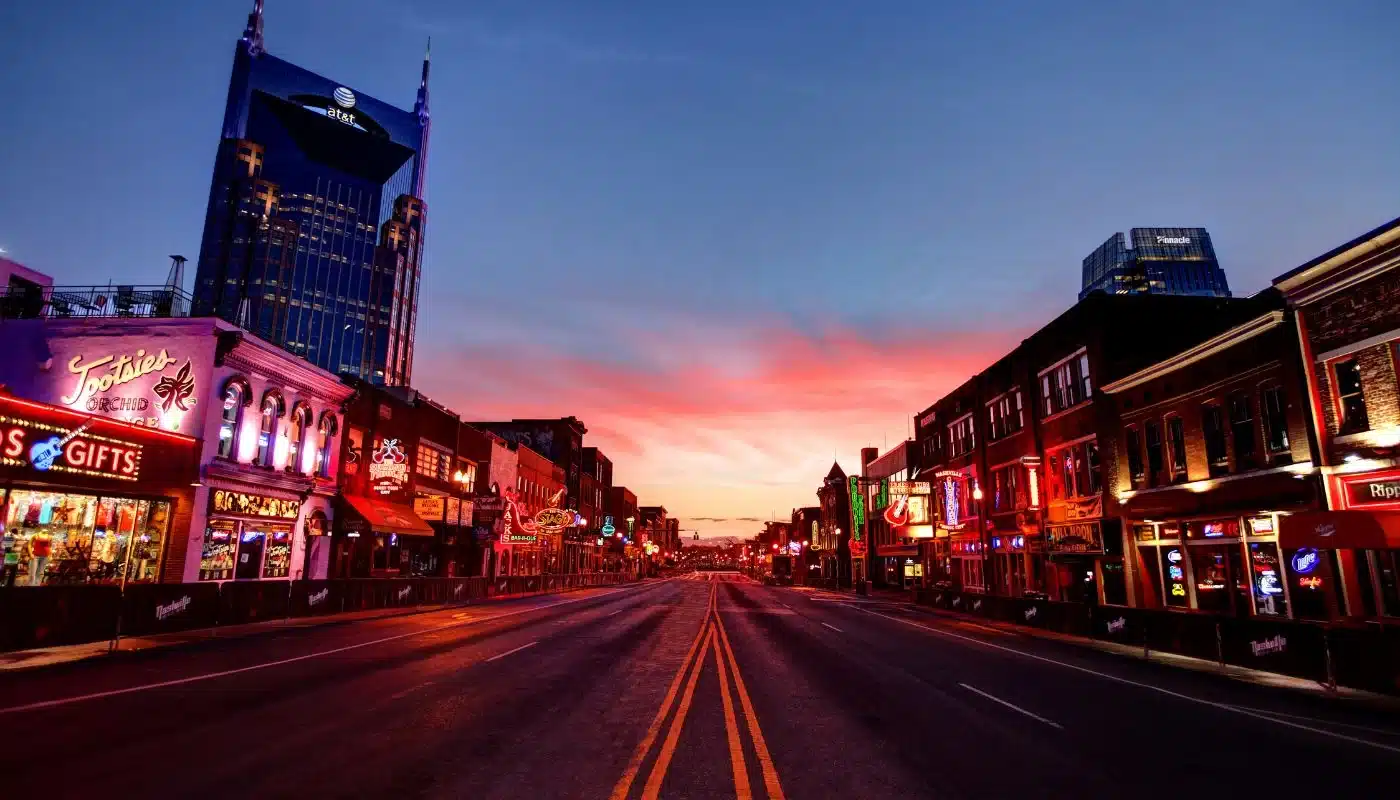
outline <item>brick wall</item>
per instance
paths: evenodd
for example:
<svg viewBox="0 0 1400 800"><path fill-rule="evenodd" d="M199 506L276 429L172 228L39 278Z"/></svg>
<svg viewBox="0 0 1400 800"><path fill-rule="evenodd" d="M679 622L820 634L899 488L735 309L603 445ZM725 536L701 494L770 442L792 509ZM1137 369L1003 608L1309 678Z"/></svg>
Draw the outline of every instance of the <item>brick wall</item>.
<svg viewBox="0 0 1400 800"><path fill-rule="evenodd" d="M183 581L185 566L189 559L198 559L201 554L197 551L191 554L191 541L198 539L202 548L203 531L196 537L191 529L194 513L194 502L195 494L192 487L186 487L174 493L173 508L165 546L165 562L163 566L160 581L166 583L179 583Z"/></svg>

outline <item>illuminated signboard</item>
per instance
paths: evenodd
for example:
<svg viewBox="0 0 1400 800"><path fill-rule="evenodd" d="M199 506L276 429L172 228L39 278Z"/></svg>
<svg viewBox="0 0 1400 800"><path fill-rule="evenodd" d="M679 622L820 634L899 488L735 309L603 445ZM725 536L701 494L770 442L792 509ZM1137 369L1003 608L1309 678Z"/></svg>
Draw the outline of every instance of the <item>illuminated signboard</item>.
<svg viewBox="0 0 1400 800"><path fill-rule="evenodd" d="M186 413L196 405L198 388L191 359L186 358L182 363L165 348L153 353L141 348L131 353L113 353L92 357L79 353L66 360L67 388L61 389L60 404L78 411L109 416L134 424L174 431L180 430Z"/></svg>
<svg viewBox="0 0 1400 800"><path fill-rule="evenodd" d="M1315 571L1320 564L1320 555L1317 549L1309 547L1305 547L1297 550L1291 558L1291 565L1294 572L1301 575L1309 574Z"/></svg>
<svg viewBox="0 0 1400 800"><path fill-rule="evenodd" d="M853 553L861 553L865 551L864 528L866 519L864 501L859 485L859 477L851 476L848 480L849 495L851 508L852 524L850 539L850 545Z"/></svg>
<svg viewBox="0 0 1400 800"><path fill-rule="evenodd" d="M1359 506L1400 503L1400 479L1392 477L1378 480L1365 480L1345 483L1348 506Z"/></svg>
<svg viewBox="0 0 1400 800"><path fill-rule="evenodd" d="M889 494L892 496L929 495L932 491L931 484L925 481L893 481L888 484Z"/></svg>
<svg viewBox="0 0 1400 800"><path fill-rule="evenodd" d="M211 498L211 511L217 514L234 514L247 516L288 520L296 520L300 514L301 501L294 499L290 500L254 494L225 490L215 490Z"/></svg>
<svg viewBox="0 0 1400 800"><path fill-rule="evenodd" d="M551 533L560 531L574 523L574 514L570 511L563 509L552 507L543 509L535 514L534 521L536 529Z"/></svg>
<svg viewBox="0 0 1400 800"><path fill-rule="evenodd" d="M372 490L381 495L390 495L402 489L408 478L408 469L406 452L398 439L380 439L370 459L369 474Z"/></svg>
<svg viewBox="0 0 1400 800"><path fill-rule="evenodd" d="M1178 548L1171 548L1163 551L1167 562L1168 591L1171 598L1187 598L1187 593L1184 571L1182 566L1183 556L1182 551Z"/></svg>
<svg viewBox="0 0 1400 800"><path fill-rule="evenodd" d="M27 419L0 415L0 465L30 468L43 472L49 471L130 481L139 479L143 446L87 432L91 421L76 427L62 427Z"/></svg>

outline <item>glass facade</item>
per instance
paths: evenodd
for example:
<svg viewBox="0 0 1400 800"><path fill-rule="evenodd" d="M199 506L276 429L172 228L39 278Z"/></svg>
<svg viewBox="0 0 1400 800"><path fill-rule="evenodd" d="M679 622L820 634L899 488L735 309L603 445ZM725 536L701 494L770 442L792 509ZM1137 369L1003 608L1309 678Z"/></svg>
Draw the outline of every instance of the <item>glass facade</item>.
<svg viewBox="0 0 1400 800"><path fill-rule="evenodd" d="M376 384L406 384L410 378L425 223L422 199L428 125L426 60L416 108L405 112L263 52L260 18L237 44L222 137L216 160L194 290L194 313L219 315L335 374L350 373Z"/></svg>
<svg viewBox="0 0 1400 800"><path fill-rule="evenodd" d="M124 572L130 582L155 582L158 578L171 516L170 501L13 489L0 505L0 538L3 542L4 570L0 585L29 586L120 582Z"/></svg>
<svg viewBox="0 0 1400 800"><path fill-rule="evenodd" d="M1230 297L1227 279L1217 260L1208 232L1202 228L1133 228L1127 236L1118 232L1082 261L1082 300L1095 290L1117 295L1134 293Z"/></svg>

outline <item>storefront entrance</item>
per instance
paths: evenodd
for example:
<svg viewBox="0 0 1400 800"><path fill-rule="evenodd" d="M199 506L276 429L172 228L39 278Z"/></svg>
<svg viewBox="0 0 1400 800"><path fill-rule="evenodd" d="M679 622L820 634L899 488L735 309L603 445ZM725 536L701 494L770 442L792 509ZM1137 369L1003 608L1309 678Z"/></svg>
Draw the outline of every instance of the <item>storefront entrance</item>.
<svg viewBox="0 0 1400 800"><path fill-rule="evenodd" d="M16 586L118 582L124 573L129 581L151 582L158 579L169 527L171 503L167 500L147 500L22 489L12 489L6 498L0 489L0 521L3 525L3 548Z"/></svg>
<svg viewBox="0 0 1400 800"><path fill-rule="evenodd" d="M239 539L239 545L237 559L237 564L234 575L235 580L253 580L258 578L265 546L266 533L259 530L250 530L242 533Z"/></svg>

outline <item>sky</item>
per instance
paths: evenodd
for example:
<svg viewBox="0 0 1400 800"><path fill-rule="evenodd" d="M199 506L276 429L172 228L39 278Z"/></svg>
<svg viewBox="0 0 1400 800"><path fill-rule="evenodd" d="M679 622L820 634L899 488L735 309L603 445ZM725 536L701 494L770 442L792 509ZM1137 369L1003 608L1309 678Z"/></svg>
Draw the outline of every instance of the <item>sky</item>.
<svg viewBox="0 0 1400 800"><path fill-rule="evenodd" d="M1281 273L1400 213L1399 5L1388 0L948 3L923 0L714 0L704 3L565 0L266 0L268 51L388 102L411 108L426 40L432 36L432 134L427 195L429 228L414 384L467 418L577 416L644 504L662 504L702 535L752 534L762 521L809 504L834 457L851 470L861 446L893 446L909 433L912 417L1075 301L1082 258L1114 233L1136 226L1206 226L1236 295L1256 292ZM252 0L8 3L0 14L7 45L0 52L0 244L11 257L69 284L164 281L170 252L196 256L231 61Z"/></svg>

